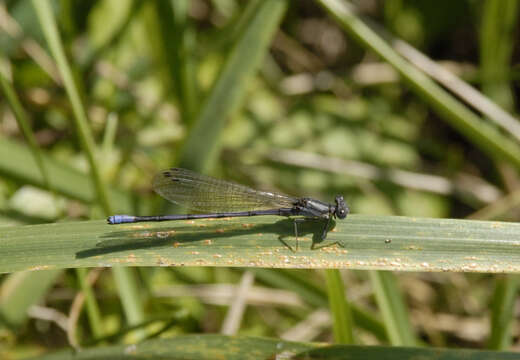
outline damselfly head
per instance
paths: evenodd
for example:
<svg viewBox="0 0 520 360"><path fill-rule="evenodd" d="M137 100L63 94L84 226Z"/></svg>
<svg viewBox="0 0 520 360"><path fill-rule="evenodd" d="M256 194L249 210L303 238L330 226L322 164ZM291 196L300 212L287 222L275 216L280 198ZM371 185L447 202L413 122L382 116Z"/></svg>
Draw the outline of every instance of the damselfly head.
<svg viewBox="0 0 520 360"><path fill-rule="evenodd" d="M339 195L335 197L336 208L335 206L335 209L334 214L337 218L342 219L346 218L349 212L349 209L344 200L343 196Z"/></svg>

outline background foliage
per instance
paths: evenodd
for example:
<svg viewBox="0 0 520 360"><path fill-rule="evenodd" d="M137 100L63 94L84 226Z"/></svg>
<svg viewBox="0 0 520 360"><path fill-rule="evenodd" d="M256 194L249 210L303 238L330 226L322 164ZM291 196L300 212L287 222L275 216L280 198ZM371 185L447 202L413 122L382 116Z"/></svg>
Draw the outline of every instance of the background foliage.
<svg viewBox="0 0 520 360"><path fill-rule="evenodd" d="M0 1L0 227L0 241L25 234L22 225L95 219L119 212L146 214L173 211L149 189L153 174L164 167L180 166L261 188L328 200L343 193L355 214L518 221L519 213L520 127L517 120L519 83L519 8L517 0L406 1L402 0L373 1L195 0L155 1L4 1ZM123 345L145 339L193 333L212 333L266 336L285 340L390 345L516 349L519 330L516 321L517 275L503 276L433 273L396 274L364 271L333 271L211 268L119 268L54 270L2 274L0 301L2 358L19 358L74 346L114 345L109 353L113 358L126 351ZM309 350L310 345L287 343L292 352ZM217 348L221 338L211 338L208 343ZM264 350L275 346L266 340ZM72 221L70 231L80 229ZM48 241L59 250L59 242Z"/></svg>

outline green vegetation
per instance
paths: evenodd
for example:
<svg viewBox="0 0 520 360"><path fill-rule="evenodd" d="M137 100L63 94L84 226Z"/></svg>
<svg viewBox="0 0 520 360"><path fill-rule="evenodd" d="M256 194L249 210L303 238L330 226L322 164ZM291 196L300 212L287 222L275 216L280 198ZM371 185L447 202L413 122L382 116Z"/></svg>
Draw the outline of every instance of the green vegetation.
<svg viewBox="0 0 520 360"><path fill-rule="evenodd" d="M21 359L42 356L46 359L219 359L362 359L513 358L519 331L514 323L520 271L520 180L520 125L518 121L518 2L514 0L412 2L396 0L351 3L343 0L188 0L72 2L68 0L0 1L0 338L0 358ZM291 219L267 217L108 225L103 218L118 213L146 215L181 211L152 192L150 183L155 171L177 165L255 187L331 201L336 194L344 194L353 214L333 223L326 241L319 240L321 222L303 222L297 247Z"/></svg>

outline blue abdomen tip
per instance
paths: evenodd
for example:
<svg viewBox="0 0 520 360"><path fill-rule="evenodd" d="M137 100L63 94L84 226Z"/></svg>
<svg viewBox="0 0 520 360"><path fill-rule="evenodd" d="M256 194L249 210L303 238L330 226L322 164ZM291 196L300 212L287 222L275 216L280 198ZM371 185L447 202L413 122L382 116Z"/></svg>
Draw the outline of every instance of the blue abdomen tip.
<svg viewBox="0 0 520 360"><path fill-rule="evenodd" d="M129 223L134 222L135 218L135 216L125 215L115 215L113 216L109 216L107 219L107 223L110 224L114 224Z"/></svg>

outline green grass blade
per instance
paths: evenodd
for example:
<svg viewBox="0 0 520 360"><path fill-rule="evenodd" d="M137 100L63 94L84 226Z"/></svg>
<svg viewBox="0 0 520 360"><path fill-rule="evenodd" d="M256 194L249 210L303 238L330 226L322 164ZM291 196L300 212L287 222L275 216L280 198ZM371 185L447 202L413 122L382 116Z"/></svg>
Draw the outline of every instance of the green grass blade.
<svg viewBox="0 0 520 360"><path fill-rule="evenodd" d="M197 93L194 58L195 43L194 41L195 33L189 24L188 17L188 10L189 2L186 0L173 0L169 1L160 1L155 3L163 48L163 56L167 65L168 73L168 78L172 81L174 90L179 101L181 116L186 123L191 124L196 113L197 101Z"/></svg>
<svg viewBox="0 0 520 360"><path fill-rule="evenodd" d="M323 289L310 281L307 277L305 273L293 270L284 270L261 268L251 269L255 275L255 278L271 287L275 287L288 290L298 294L306 303L316 307L326 307L328 304L327 296Z"/></svg>
<svg viewBox="0 0 520 360"><path fill-rule="evenodd" d="M277 269L269 269L255 268L250 271L253 271L257 280L261 281L270 286L288 290L296 293L307 303L315 307L326 307L329 303L325 292L310 281L304 276L302 276L302 272L290 270L281 271ZM370 313L358 307L354 304L349 304L351 308L352 318L355 325L370 332L380 340L384 342L388 340L385 328L381 322L374 316Z"/></svg>
<svg viewBox="0 0 520 360"><path fill-rule="evenodd" d="M229 54L218 78L206 100L190 133L183 148L179 163L183 167L204 172L213 162L213 157L218 151L220 134L227 120L239 107L246 94L247 86L251 77L268 49L269 44L287 7L287 2L283 0L266 0L259 3L255 15L238 39L233 49Z"/></svg>
<svg viewBox="0 0 520 360"><path fill-rule="evenodd" d="M375 30L391 43L392 47L404 57L419 69L431 77L437 82L461 99L478 112L501 127L519 141L520 139L520 125L518 121L515 117L477 89L460 78L452 72L422 53L412 46L401 39L395 37L374 24L370 24Z"/></svg>
<svg viewBox="0 0 520 360"><path fill-rule="evenodd" d="M489 348L499 350L503 350L508 348L512 345L511 331L513 324L515 321L515 306L518 295L518 291L520 282L520 278L516 275L510 275L508 277L497 279L491 309L491 332L488 345Z"/></svg>
<svg viewBox="0 0 520 360"><path fill-rule="evenodd" d="M518 17L518 1L514 0L487 0L483 2L482 17L482 25L480 35L480 54L482 81L482 91L499 104L505 108L510 109L514 108L514 95L511 90L510 66L512 53L515 45L514 40L515 29Z"/></svg>
<svg viewBox="0 0 520 360"><path fill-rule="evenodd" d="M102 179L95 157L95 145L93 136L89 126L85 110L80 98L80 93L75 83L71 69L66 58L52 9L48 0L35 0L33 4L49 48L56 62L67 93L71 103L74 116L73 117L82 148L87 158L90 168L92 179L96 189L98 201L100 201L106 216L112 213L106 187Z"/></svg>
<svg viewBox="0 0 520 360"><path fill-rule="evenodd" d="M515 44L513 36L518 17L518 1L505 0L505 1L488 0L483 3L482 16L482 26L480 34L480 66L482 77L482 91L505 108L510 110L514 108L514 95L511 90L511 78L509 73L512 53ZM498 279L493 296L491 316L491 331L488 346L493 349L506 349L510 347L512 342L511 330L514 319L514 311L519 282L519 278L515 276Z"/></svg>
<svg viewBox="0 0 520 360"><path fill-rule="evenodd" d="M91 286L88 281L88 274L86 268L79 268L75 270L79 281L81 289L85 298L85 304L87 309L87 313L89 318L89 323L92 333L94 337L98 338L102 337L104 333L103 329L101 313L98 304Z"/></svg>
<svg viewBox="0 0 520 360"><path fill-rule="evenodd" d="M102 347L94 349L84 350L74 353L67 351L40 357L37 359L47 360L70 359L118 359L168 359L213 360L218 359L237 360L278 359L277 354L282 354L283 358L289 359L288 355L292 355L315 347L318 345L284 341L277 339L254 337L230 337L219 335L187 335L166 339L158 339L145 341L139 344L131 345L121 345Z"/></svg>
<svg viewBox="0 0 520 360"><path fill-rule="evenodd" d="M327 269L325 272L331 315L332 315L334 336L336 343L346 344L350 344L354 343L352 317L350 311L350 306L345 297L345 291L339 270L335 269Z"/></svg>
<svg viewBox="0 0 520 360"><path fill-rule="evenodd" d="M373 359L406 360L420 359L425 360L456 359L493 360L497 359L510 360L518 358L518 353L455 349L437 349L373 346L350 346L346 345L324 346L308 343L292 342L268 338L239 336L233 337L228 337L220 335L186 335L167 339L155 339L132 345L116 345L87 349L77 352L70 350L38 357L39 360L61 360L74 358L78 360L97 359L160 359L179 360L183 359L198 360L208 360L223 359L230 360L287 359L302 359L369 360Z"/></svg>
<svg viewBox="0 0 520 360"><path fill-rule="evenodd" d="M138 0L131 0L131 2L120 5L117 4L111 5L117 8L120 14L116 14L118 18L114 20L118 23L115 27L110 25L109 28L103 27L103 38L101 42L91 41L89 45L92 47L92 51L88 53L86 57L82 62L82 66L86 72L89 72L99 59L104 57L106 53L117 47L122 37L128 35L130 26L135 18L140 12L142 6L145 2ZM124 12L122 19L120 17L121 12Z"/></svg>
<svg viewBox="0 0 520 360"><path fill-rule="evenodd" d="M114 279L118 287L118 291L120 295L127 319L128 325L134 325L142 323L145 319L143 311L143 306L138 285L137 284L137 277L136 277L133 269L126 269L122 267L116 266L113 270ZM140 341L146 336L146 332L142 329L139 329L132 332L132 342Z"/></svg>
<svg viewBox="0 0 520 360"><path fill-rule="evenodd" d="M39 187L45 188L45 182L41 173L35 163L30 151L20 143L0 137L0 154L9 154L9 156L0 156L0 173L7 178L14 179L26 184L30 184ZM61 162L55 160L42 152L42 160L49 173L52 174L50 181L52 188L59 194L90 204L96 202L96 194L93 188L91 179L81 172ZM110 201L115 205L117 210L123 212L132 212L136 211L132 198L128 195L118 189L110 189Z"/></svg>
<svg viewBox="0 0 520 360"><path fill-rule="evenodd" d="M103 137L102 148L102 153L107 157L113 149L117 133L118 121L118 117L114 114L110 114L107 119L105 130Z"/></svg>
<svg viewBox="0 0 520 360"><path fill-rule="evenodd" d="M38 304L47 293L61 273L61 270L48 270L50 271L32 272L19 272L11 275L3 280L1 288L0 307L0 317L2 322L10 326L19 326L23 324L27 318L29 308L33 305Z"/></svg>
<svg viewBox="0 0 520 360"><path fill-rule="evenodd" d="M486 123L420 71L402 58L384 40L352 13L342 0L317 0L338 22L352 37L364 47L373 51L396 69L406 84L433 107L436 112L458 131L491 157L504 159L520 169L520 146L500 133L493 127Z"/></svg>
<svg viewBox="0 0 520 360"><path fill-rule="evenodd" d="M414 334L412 330L406 306L397 286L395 277L391 272L379 271L371 271L370 274L376 299L387 329L387 333L392 345L401 346L416 346L417 342Z"/></svg>
<svg viewBox="0 0 520 360"><path fill-rule="evenodd" d="M311 249L313 236L319 242L322 223L311 220L300 225L300 250L296 252L289 246L294 240L293 225L290 219L266 216L260 217L128 224L116 226L97 221L6 227L0 229L0 272L11 272L20 270L101 266L215 266L305 268L335 268L412 271L520 272L520 224L514 223L445 219L412 218L406 217L351 215L347 220L338 222L320 249Z"/></svg>
<svg viewBox="0 0 520 360"><path fill-rule="evenodd" d="M0 86L13 112L18 125L28 144L37 166L40 172L46 187L48 190L53 191L47 170L43 162L42 153L37 143L33 132L29 123L28 117L13 87L0 70Z"/></svg>
<svg viewBox="0 0 520 360"><path fill-rule="evenodd" d="M377 360L381 359L390 360L458 360L464 359L481 360L493 360L497 359L510 360L518 358L518 353L508 352L500 352L458 349L446 349L399 347L369 346L352 346L339 345L335 346L322 347L306 351L295 356L294 359L317 360L331 359L338 360Z"/></svg>
<svg viewBox="0 0 520 360"><path fill-rule="evenodd" d="M517 1L497 1L489 0L484 3L481 36L480 40L481 50L481 67L483 91L503 106L510 109L513 107L513 96L511 92L510 83L509 65L514 44L512 37L514 27L517 20ZM518 276L502 279L498 279L493 297L491 316L491 332L488 346L493 349L505 349L511 346L511 327L514 320L514 307L519 281Z"/></svg>
<svg viewBox="0 0 520 360"><path fill-rule="evenodd" d="M72 107L74 115L75 124L80 142L89 164L92 181L95 186L97 198L107 216L113 213L106 186L101 177L101 173L96 160L96 151L94 139L87 119L86 112L82 103L79 90L74 80L70 66L66 58L65 54L52 9L48 0L35 0L33 3L45 37L51 52L56 62ZM115 271L119 273L128 273L125 279L133 284L129 284L119 285L131 289L138 289L135 284L136 280L127 269L123 269ZM139 298L137 292L131 295L135 299ZM134 308L131 310L142 312L142 306L140 309ZM127 317L131 317L135 315L127 313Z"/></svg>

